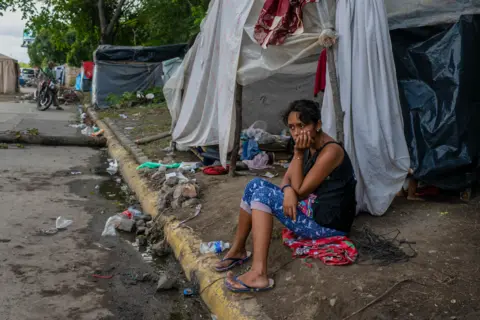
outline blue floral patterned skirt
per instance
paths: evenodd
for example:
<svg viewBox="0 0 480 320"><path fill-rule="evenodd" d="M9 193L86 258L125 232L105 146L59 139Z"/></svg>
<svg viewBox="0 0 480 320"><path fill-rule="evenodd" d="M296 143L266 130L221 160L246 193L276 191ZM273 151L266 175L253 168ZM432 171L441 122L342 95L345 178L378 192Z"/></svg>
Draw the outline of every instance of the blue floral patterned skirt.
<svg viewBox="0 0 480 320"><path fill-rule="evenodd" d="M296 222L285 216L283 210L283 205L284 195L279 187L265 180L259 178L255 178L247 184L240 206L247 212L251 214L252 210L258 210L272 214L287 228L292 231L298 236L305 239L317 239L345 235L345 233L319 225L313 218L313 213L311 204L314 200L314 194L306 199L299 202L297 210L297 218Z"/></svg>

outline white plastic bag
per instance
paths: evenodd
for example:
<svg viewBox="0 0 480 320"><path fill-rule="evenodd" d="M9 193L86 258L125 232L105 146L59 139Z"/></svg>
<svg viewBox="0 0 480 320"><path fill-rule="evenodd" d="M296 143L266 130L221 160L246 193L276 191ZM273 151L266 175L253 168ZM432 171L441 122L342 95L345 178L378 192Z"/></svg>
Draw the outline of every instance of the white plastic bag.
<svg viewBox="0 0 480 320"><path fill-rule="evenodd" d="M102 236L116 236L116 227L120 222L123 218L118 215L114 215L116 216L111 216L107 221L105 225L104 229L102 233Z"/></svg>
<svg viewBox="0 0 480 320"><path fill-rule="evenodd" d="M92 127L88 126L86 127L82 130L81 131L82 134L86 136L90 136L94 133L94 129Z"/></svg>
<svg viewBox="0 0 480 320"><path fill-rule="evenodd" d="M109 159L108 161L109 163L109 167L105 170L111 175L115 175L118 171L118 163L116 159L113 160Z"/></svg>
<svg viewBox="0 0 480 320"><path fill-rule="evenodd" d="M56 220L56 229L65 229L73 223L73 220L69 220L64 218L65 217L59 216Z"/></svg>

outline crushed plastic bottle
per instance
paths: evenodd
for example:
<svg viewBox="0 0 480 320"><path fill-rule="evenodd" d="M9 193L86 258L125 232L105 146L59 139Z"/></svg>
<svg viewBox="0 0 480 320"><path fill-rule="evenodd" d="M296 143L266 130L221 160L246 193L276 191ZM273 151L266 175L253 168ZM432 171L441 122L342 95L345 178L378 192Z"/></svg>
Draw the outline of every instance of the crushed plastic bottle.
<svg viewBox="0 0 480 320"><path fill-rule="evenodd" d="M209 253L213 253L218 254L224 251L225 250L230 248L230 244L228 242L218 241L214 241L206 243L202 243L200 247L200 251L202 254Z"/></svg>

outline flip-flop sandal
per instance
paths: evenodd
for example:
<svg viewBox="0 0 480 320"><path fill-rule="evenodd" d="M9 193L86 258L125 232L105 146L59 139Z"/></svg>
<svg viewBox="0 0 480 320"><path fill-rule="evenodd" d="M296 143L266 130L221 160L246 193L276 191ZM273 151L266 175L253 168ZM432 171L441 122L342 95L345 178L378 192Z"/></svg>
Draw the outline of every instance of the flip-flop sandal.
<svg viewBox="0 0 480 320"><path fill-rule="evenodd" d="M238 277L234 277L233 280L234 281L239 284L245 287L243 288L237 288L233 287L227 280L229 279L225 279L225 285L227 289L235 293L255 293L267 291L272 290L274 287L274 281L273 279L269 279L269 285L263 288L253 288L247 285L240 280L239 281Z"/></svg>
<svg viewBox="0 0 480 320"><path fill-rule="evenodd" d="M251 258L252 254L251 252L247 251L247 257L242 259L238 258L225 258L220 261L221 262L227 261L231 261L231 262L228 266L220 268L216 267L215 268L216 271L219 272L224 272L229 270L233 268L238 265L241 265L248 261Z"/></svg>

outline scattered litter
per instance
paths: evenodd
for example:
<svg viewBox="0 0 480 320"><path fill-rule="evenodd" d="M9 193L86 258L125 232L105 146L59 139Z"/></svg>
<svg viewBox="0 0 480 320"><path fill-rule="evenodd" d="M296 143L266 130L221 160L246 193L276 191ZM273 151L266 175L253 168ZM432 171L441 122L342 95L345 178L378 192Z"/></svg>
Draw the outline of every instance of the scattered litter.
<svg viewBox="0 0 480 320"><path fill-rule="evenodd" d="M116 230L115 230L117 225L123 218L117 215L111 217L109 217L105 225L104 229L102 233L102 236L116 236Z"/></svg>
<svg viewBox="0 0 480 320"><path fill-rule="evenodd" d="M190 288L187 288L183 290L183 292L184 296L189 297L193 296L194 294L194 290Z"/></svg>
<svg viewBox="0 0 480 320"><path fill-rule="evenodd" d="M90 136L94 133L94 129L92 127L88 126L86 127L85 128L81 130L81 133L86 136Z"/></svg>
<svg viewBox="0 0 480 320"><path fill-rule="evenodd" d="M202 164L198 162L182 162L179 168L183 170L182 171L186 172L189 171L194 172L202 166Z"/></svg>
<svg viewBox="0 0 480 320"><path fill-rule="evenodd" d="M104 129L100 129L102 130L99 130L95 132L90 136L95 137L96 137L100 136L104 134Z"/></svg>
<svg viewBox="0 0 480 320"><path fill-rule="evenodd" d="M40 234L45 235L53 235L57 233L58 233L59 230L56 228L52 228L48 229L40 229L39 232Z"/></svg>
<svg viewBox="0 0 480 320"><path fill-rule="evenodd" d="M211 319L214 320L218 320L217 316L213 314L211 314Z"/></svg>
<svg viewBox="0 0 480 320"><path fill-rule="evenodd" d="M109 163L109 167L105 170L111 175L115 175L118 171L118 163L116 159L111 160L110 158L108 161Z"/></svg>
<svg viewBox="0 0 480 320"><path fill-rule="evenodd" d="M441 214L439 215L444 216L449 214L449 212L448 211L444 211L439 213Z"/></svg>
<svg viewBox="0 0 480 320"><path fill-rule="evenodd" d="M64 218L61 216L59 216L56 220L56 230L65 229L73 223L73 220L69 220Z"/></svg>
<svg viewBox="0 0 480 320"><path fill-rule="evenodd" d="M199 215L201 211L202 205L200 204L198 204L195 211L194 215L180 222L175 228L175 229L179 227L185 223L193 219Z"/></svg>
<svg viewBox="0 0 480 320"><path fill-rule="evenodd" d="M200 247L200 251L202 254L209 253L214 253L218 254L224 251L225 250L230 248L230 244L228 242L218 241L213 241L206 243L202 243Z"/></svg>
<svg viewBox="0 0 480 320"><path fill-rule="evenodd" d="M331 298L329 302L331 307L334 307L336 303L337 298L336 300L336 298Z"/></svg>
<svg viewBox="0 0 480 320"><path fill-rule="evenodd" d="M109 279L113 278L113 275L102 275L94 274L92 275L94 278L103 279Z"/></svg>
<svg viewBox="0 0 480 320"><path fill-rule="evenodd" d="M437 253L437 250L429 250L428 252L429 254L433 254Z"/></svg>
<svg viewBox="0 0 480 320"><path fill-rule="evenodd" d="M148 263L152 262L153 260L153 258L151 254L147 253L142 253L142 257L145 262Z"/></svg>
<svg viewBox="0 0 480 320"><path fill-rule="evenodd" d="M129 131L135 129L135 127L125 127L124 129Z"/></svg>
<svg viewBox="0 0 480 320"><path fill-rule="evenodd" d="M453 304L457 303L456 302L455 298L454 300L453 298L450 302Z"/></svg>
<svg viewBox="0 0 480 320"><path fill-rule="evenodd" d="M120 116L122 119L126 119L129 117L127 115L123 114L119 114L119 118Z"/></svg>
<svg viewBox="0 0 480 320"><path fill-rule="evenodd" d="M95 188L97 190L101 187L98 185L96 185Z"/></svg>
<svg viewBox="0 0 480 320"><path fill-rule="evenodd" d="M83 129L87 126L86 125L82 123L80 124L69 124L69 128L70 127L78 129Z"/></svg>
<svg viewBox="0 0 480 320"><path fill-rule="evenodd" d="M138 217L142 216L142 212L141 211L136 209L133 207L129 207L128 209L123 212L122 211L122 216L123 215L129 219L133 219L134 217Z"/></svg>
<svg viewBox="0 0 480 320"><path fill-rule="evenodd" d="M82 121L86 119L87 118L87 114L86 113L82 113L81 116Z"/></svg>
<svg viewBox="0 0 480 320"><path fill-rule="evenodd" d="M72 170L71 175L80 175L83 173L79 171L73 171Z"/></svg>
<svg viewBox="0 0 480 320"><path fill-rule="evenodd" d="M104 246L99 243L94 243L94 245L102 249L104 249L108 251L111 251L111 249Z"/></svg>
<svg viewBox="0 0 480 320"><path fill-rule="evenodd" d="M262 176L270 179L278 176L278 173L274 173L276 174L269 172L267 172Z"/></svg>
<svg viewBox="0 0 480 320"><path fill-rule="evenodd" d="M148 93L150 94L145 95L145 98L148 100L153 100L155 97L156 96L152 93Z"/></svg>
<svg viewBox="0 0 480 320"><path fill-rule="evenodd" d="M167 274L168 273L162 273L159 277L159 279L157 285L157 292L162 291L169 290L175 288L176 284L176 280L173 278L169 278Z"/></svg>
<svg viewBox="0 0 480 320"><path fill-rule="evenodd" d="M137 167L137 170L145 168L153 169L157 169L161 167L164 167L168 169L176 169L180 167L181 163L164 164L160 163L150 162L146 162Z"/></svg>

